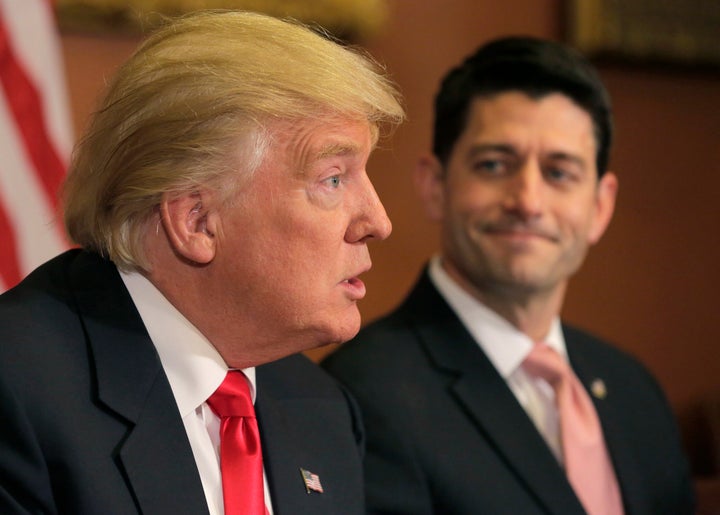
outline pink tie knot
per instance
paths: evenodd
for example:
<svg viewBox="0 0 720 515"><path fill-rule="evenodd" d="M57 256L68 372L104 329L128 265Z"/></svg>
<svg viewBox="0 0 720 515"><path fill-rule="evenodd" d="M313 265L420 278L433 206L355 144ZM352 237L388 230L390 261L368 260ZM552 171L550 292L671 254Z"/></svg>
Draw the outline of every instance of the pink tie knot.
<svg viewBox="0 0 720 515"><path fill-rule="evenodd" d="M568 365L555 350L543 343L537 343L522 363L523 368L532 376L543 378L556 389L563 378L567 378L571 371Z"/></svg>
<svg viewBox="0 0 720 515"><path fill-rule="evenodd" d="M239 371L229 371L225 379L218 388L207 401L208 404L216 415L221 418L228 417L255 417L254 409L248 384L246 379L243 373Z"/></svg>

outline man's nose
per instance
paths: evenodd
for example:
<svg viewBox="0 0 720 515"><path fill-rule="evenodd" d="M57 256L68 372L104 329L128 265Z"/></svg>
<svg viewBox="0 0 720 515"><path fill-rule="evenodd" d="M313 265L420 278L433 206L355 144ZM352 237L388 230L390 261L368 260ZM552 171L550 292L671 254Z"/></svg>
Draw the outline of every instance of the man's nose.
<svg viewBox="0 0 720 515"><path fill-rule="evenodd" d="M365 175L357 202L358 208L358 212L356 216L348 229L346 236L347 241L354 242L365 241L369 239L385 240L392 231L392 224L376 191L369 178Z"/></svg>
<svg viewBox="0 0 720 515"><path fill-rule="evenodd" d="M544 199L545 183L542 169L537 161L531 160L523 164L510 179L507 184L507 189L504 204L505 208L523 218L532 218L538 216L542 211Z"/></svg>

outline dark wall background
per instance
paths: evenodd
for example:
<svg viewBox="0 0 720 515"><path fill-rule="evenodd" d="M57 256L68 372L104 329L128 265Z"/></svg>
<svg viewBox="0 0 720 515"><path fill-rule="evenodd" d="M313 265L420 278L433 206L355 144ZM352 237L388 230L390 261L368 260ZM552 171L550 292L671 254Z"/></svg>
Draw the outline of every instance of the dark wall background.
<svg viewBox="0 0 720 515"><path fill-rule="evenodd" d="M619 204L611 228L572 283L563 314L566 320L596 333L635 355L654 372L681 421L697 471L709 473L720 452L717 442L710 439L700 408L720 398L720 327L716 313L720 272L720 208L716 199L720 191L720 72L688 68L633 65L617 63L597 63L615 104L617 137L611 163L620 178ZM557 39L563 37L563 6L561 0L390 0L391 15L385 30L363 45L385 65L404 91L409 119L370 161L370 173L395 226L390 240L372 245L374 269L365 276L369 294L360 307L366 322L390 310L400 301L437 245L436 228L427 222L413 192L410 175L418 154L430 147L431 101L440 77L478 45L496 36L521 33ZM63 43L76 130L80 134L105 79L128 56L139 40L135 37L63 34ZM332 349L324 349L309 354L316 360Z"/></svg>

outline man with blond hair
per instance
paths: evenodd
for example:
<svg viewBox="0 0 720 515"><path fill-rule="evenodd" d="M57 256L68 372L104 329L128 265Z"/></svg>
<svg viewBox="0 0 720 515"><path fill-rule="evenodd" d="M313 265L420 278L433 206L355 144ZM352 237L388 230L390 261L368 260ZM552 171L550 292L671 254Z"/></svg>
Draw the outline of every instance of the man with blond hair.
<svg viewBox="0 0 720 515"><path fill-rule="evenodd" d="M351 338L361 326L356 302L366 294L360 275L371 267L367 241L387 237L392 227L367 175L366 163L383 129L401 122L404 115L397 91L372 60L302 26L258 14L228 11L200 13L174 20L147 39L117 74L75 153L64 191L64 217L69 236L80 246L49 261L0 298L0 513L114 513L363 514L362 429L355 406L339 385L298 352ZM225 413L227 405L242 404L245 414Z"/></svg>

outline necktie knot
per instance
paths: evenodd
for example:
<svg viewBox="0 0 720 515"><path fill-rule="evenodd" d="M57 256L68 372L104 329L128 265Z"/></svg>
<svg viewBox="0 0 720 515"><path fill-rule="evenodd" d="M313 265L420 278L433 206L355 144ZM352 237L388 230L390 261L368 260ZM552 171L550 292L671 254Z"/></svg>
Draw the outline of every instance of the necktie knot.
<svg viewBox="0 0 720 515"><path fill-rule="evenodd" d="M568 364L554 349L543 343L537 343L523 362L523 367L530 375L543 378L556 389L564 379L568 378L572 372Z"/></svg>
<svg viewBox="0 0 720 515"><path fill-rule="evenodd" d="M243 373L239 371L229 371L225 379L218 388L206 402L217 416L222 418L229 417L255 417L254 407L252 403L252 399L247 381Z"/></svg>

